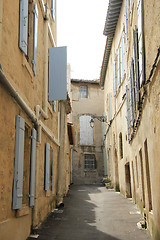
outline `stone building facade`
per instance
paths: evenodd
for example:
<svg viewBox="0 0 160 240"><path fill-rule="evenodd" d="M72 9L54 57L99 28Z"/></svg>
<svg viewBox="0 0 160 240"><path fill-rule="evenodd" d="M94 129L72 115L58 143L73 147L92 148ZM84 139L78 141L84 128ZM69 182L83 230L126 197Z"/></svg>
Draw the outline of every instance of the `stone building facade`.
<svg viewBox="0 0 160 240"><path fill-rule="evenodd" d="M160 190L159 186L160 176L160 163L159 158L160 150L159 146L160 136L160 125L159 121L160 115L160 101L159 97L160 93L160 36L159 28L160 20L160 1L139 0L131 1L126 0L122 1L118 1L110 0L108 8L104 32L107 37L106 46L101 73L101 88L104 89L104 108L109 121L106 131L105 145L107 156L107 168L108 174L112 181L113 186L117 189L124 195L131 198L138 206L144 217L147 226L154 240L160 239L160 230L159 226L160 220Z"/></svg>
<svg viewBox="0 0 160 240"><path fill-rule="evenodd" d="M71 151L67 125L67 115L71 110L69 100L67 96L67 70L66 47L58 48L56 38L56 1L52 0L32 0L8 1L1 0L0 3L0 129L0 190L0 239L11 240L24 240L29 236L31 229L40 225L57 204L63 201L63 196L67 193L71 179ZM57 86L53 88L53 79L61 83L63 87ZM55 67L55 58L59 58L61 65ZM59 74L54 70L61 71L62 78L58 79Z"/></svg>
<svg viewBox="0 0 160 240"><path fill-rule="evenodd" d="M96 116L103 116L103 92L100 91L99 81L91 81L87 80L71 79L72 103L72 119L74 127L75 143L73 150L73 184L92 184L99 183L103 176L104 175L103 152L102 122L97 120ZM89 125L92 118L94 121L94 126L93 128Z"/></svg>

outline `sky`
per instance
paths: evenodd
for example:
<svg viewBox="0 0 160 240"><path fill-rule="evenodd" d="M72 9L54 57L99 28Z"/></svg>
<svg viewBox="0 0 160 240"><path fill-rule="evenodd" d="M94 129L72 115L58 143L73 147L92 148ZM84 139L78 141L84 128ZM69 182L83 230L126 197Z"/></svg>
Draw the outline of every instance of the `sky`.
<svg viewBox="0 0 160 240"><path fill-rule="evenodd" d="M104 52L106 40L106 38L103 34L104 26L107 12L108 0L57 0L57 46L67 46L67 61L71 66L71 78L82 79L88 80L99 79Z"/></svg>

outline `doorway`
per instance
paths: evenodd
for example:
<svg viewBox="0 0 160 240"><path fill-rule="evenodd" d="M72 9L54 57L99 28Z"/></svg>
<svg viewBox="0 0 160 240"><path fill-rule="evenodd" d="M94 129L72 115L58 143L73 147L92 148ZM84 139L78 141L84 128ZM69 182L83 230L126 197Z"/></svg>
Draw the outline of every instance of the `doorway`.
<svg viewBox="0 0 160 240"><path fill-rule="evenodd" d="M132 198L131 183L130 168L130 167L129 163L126 163L125 166L125 174L126 188L126 197L128 198Z"/></svg>

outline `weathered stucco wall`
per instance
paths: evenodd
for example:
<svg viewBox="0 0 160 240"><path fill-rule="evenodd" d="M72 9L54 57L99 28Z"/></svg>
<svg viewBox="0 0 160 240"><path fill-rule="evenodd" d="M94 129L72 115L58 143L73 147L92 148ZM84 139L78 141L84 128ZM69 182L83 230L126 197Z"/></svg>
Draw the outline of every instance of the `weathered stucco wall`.
<svg viewBox="0 0 160 240"><path fill-rule="evenodd" d="M104 172L103 162L102 139L102 123L95 119L94 120L95 124L93 130L93 145L80 145L80 116L84 115L91 116L91 115L102 116L103 114L103 107L102 103L103 99L103 93L101 92L98 84L81 82L75 82L71 81L72 93L72 117L74 126L75 138L75 145L73 151L73 183L78 184L90 184L99 183L103 176ZM96 168L93 170L88 170L84 169L84 158L85 154L94 154L96 158ZM88 86L88 98L81 98L80 93L80 86Z"/></svg>
<svg viewBox="0 0 160 240"><path fill-rule="evenodd" d="M128 0L128 51L127 48L127 44L125 10L125 1L123 1L122 6L115 33L112 45L106 74L104 90L104 99L106 99L111 91L112 95L112 102L111 107L112 117L112 121L107 130L105 145L107 154L107 160L108 174L110 177L115 188L119 185L120 192L127 197L132 197L133 200L147 219L147 225L152 236L156 240L160 238L159 226L160 218L159 212L160 200L159 182L160 178L160 167L159 156L160 152L159 148L160 124L159 125L160 111L159 107L160 105L160 64L159 57L151 78L151 82L140 88L140 97L145 96L142 100L142 109L136 109L135 118L140 119L138 127L137 127L135 122L134 128L130 127L130 134L128 134L127 124L127 120L126 85L130 88L129 83L129 73L131 65L131 58L134 58L133 43L133 30L138 23L137 1L133 1L132 11L129 10L130 8ZM144 0L143 5L144 9L143 13L144 25L144 45L145 67L145 75L147 81L158 52L160 34L158 30L160 11L160 2ZM121 40L122 35L124 35L124 44L125 48L124 57L124 65L125 73L120 85L115 96L114 97L113 80L113 63L115 59L117 62L117 55ZM104 103L106 114L109 114L110 107L109 102L105 100ZM146 94L142 94L146 91ZM131 133L133 137L131 138Z"/></svg>
<svg viewBox="0 0 160 240"><path fill-rule="evenodd" d="M1 167L0 174L0 212L0 239L11 240L25 240L29 235L32 227L39 226L53 209L56 206L58 175L59 141L59 127L58 123L60 120L60 109L57 102L56 111L53 111L52 102L48 102L48 93L47 96L47 113L44 113L45 100L44 95L45 90L44 87L45 76L46 72L48 77L48 62L45 62L45 55L48 51L48 47L56 47L56 18L54 22L51 13L51 3L52 1L29 1L29 34L28 51L27 56L21 51L18 44L19 40L19 1L14 2L7 1L0 1L1 10L0 11L0 63L2 68L0 78L0 125L1 129L0 134L0 163ZM12 207L13 201L13 193L14 171L16 123L16 114L22 117L25 121L24 154L23 177L23 189L22 208L14 211ZM30 181L30 170L31 162L30 158L31 148L31 129L36 128L38 134L36 144L36 160L35 183L35 202L34 207L29 207ZM36 73L35 77L32 68L33 46L33 7L35 2L37 3L38 11L38 31L37 52ZM45 190L45 166L46 164L45 149L46 142L50 144L50 167L49 190ZM3 84L3 78L7 80L15 90L14 96L10 93L9 88ZM49 16L47 25L44 17L45 11L44 4L47 2L48 6L48 14ZM54 156L53 189L51 188L52 176L52 151L54 148ZM66 151L70 153L70 147L67 132L65 132L66 136ZM46 35L48 45L45 50L45 37L46 25L49 36ZM28 110L23 109L17 99L21 99ZM67 177L66 186L70 184L68 175L71 174L69 170ZM40 112L35 112L37 104L41 107ZM70 166L67 156L65 159L68 165L67 170ZM67 186L65 190L62 194L65 195L68 190ZM33 120L30 115L35 119Z"/></svg>

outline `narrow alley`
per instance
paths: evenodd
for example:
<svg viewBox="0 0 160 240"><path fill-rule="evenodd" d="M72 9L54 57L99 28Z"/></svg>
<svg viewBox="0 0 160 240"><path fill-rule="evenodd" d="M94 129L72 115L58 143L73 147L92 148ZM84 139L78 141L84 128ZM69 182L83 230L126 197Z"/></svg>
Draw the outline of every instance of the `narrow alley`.
<svg viewBox="0 0 160 240"><path fill-rule="evenodd" d="M138 228L137 223L141 221L142 217L138 210L136 206L130 199L126 199L119 193L115 192L111 189L107 190L105 187L96 185L83 185L79 186L73 185L72 186L66 197L64 199L64 207L57 209L51 213L47 219L37 231L36 235L31 235L27 240L35 239L36 238L39 240L81 240L103 240L101 239L110 240L132 240L136 239L141 240L148 240L152 238L149 235L147 230Z"/></svg>

